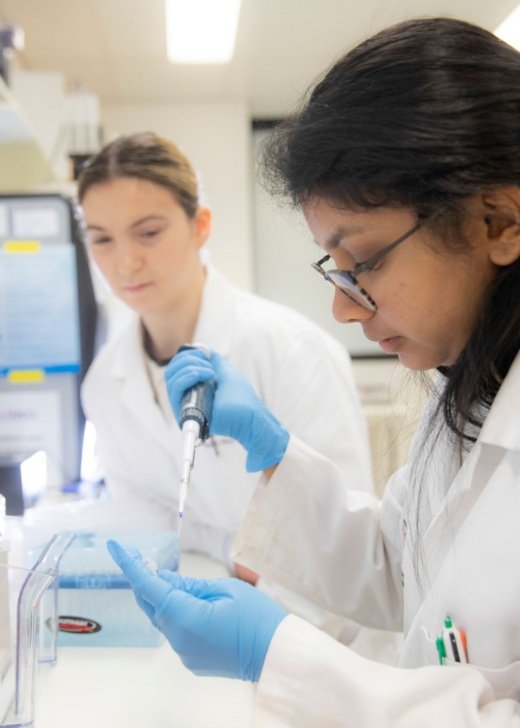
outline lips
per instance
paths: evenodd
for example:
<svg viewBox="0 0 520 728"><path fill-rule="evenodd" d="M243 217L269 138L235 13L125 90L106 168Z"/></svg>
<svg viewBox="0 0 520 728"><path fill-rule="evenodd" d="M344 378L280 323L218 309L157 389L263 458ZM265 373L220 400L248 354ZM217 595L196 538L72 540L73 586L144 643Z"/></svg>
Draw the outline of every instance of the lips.
<svg viewBox="0 0 520 728"><path fill-rule="evenodd" d="M396 353L399 347L401 341L401 337L397 336L393 337L387 338L378 341L380 347L385 353L392 354Z"/></svg>
<svg viewBox="0 0 520 728"><path fill-rule="evenodd" d="M125 286L124 285L123 290L128 293L138 293L145 289L151 285L148 281L144 283L134 284Z"/></svg>

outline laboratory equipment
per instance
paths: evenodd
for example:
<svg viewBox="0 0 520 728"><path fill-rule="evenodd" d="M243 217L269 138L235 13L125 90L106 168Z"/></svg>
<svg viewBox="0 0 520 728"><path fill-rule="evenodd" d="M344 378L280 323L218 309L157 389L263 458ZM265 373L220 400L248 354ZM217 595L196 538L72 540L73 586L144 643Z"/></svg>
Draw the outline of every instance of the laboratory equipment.
<svg viewBox="0 0 520 728"><path fill-rule="evenodd" d="M31 568L27 568L18 560L19 552L9 550L7 559L0 563L0 629L0 727L5 728L28 728L34 724L34 703L35 683L37 674L40 620L39 604L46 589L51 585L57 574L57 563L70 543L70 535L64 532L54 535L42 549L39 556Z"/></svg>
<svg viewBox="0 0 520 728"><path fill-rule="evenodd" d="M110 557L106 546L107 538L116 537L127 543L136 543L150 563L160 569L176 569L179 561L178 535L171 531L147 531L100 529L76 532L74 540L60 563L58 582L58 646L152 647L161 645L164 637L149 621L138 607L128 581Z"/></svg>
<svg viewBox="0 0 520 728"><path fill-rule="evenodd" d="M80 479L82 446L85 418L80 406L79 391L81 381L93 358L96 338L97 308L77 206L72 199L58 194L21 194L17 195L0 195L0 287L2 294L0 324L0 490L8 487L7 514L20 515L22 508L20 502L20 463L39 450L46 454L45 480L49 486L59 488Z"/></svg>
<svg viewBox="0 0 520 728"><path fill-rule="evenodd" d="M181 421L182 400L187 388L193 383L204 381L213 381L218 392L218 401L212 405L211 420L212 434L226 436L237 440L247 452L246 467L247 472L257 472L278 464L284 456L289 440L289 433L271 412L260 398L252 385L242 373L216 352L212 352L210 361L197 354L184 352L169 362L165 374L168 395L178 421Z"/></svg>
<svg viewBox="0 0 520 728"><path fill-rule="evenodd" d="M205 382L201 382L190 388L185 392L182 400L179 424L182 434L181 478L179 496L179 511L178 532L180 533L186 497L195 455L195 448L207 439L208 435L216 386L214 379ZM189 349L197 348L205 352L206 358L210 358L210 351L201 345L191 346L185 345L179 348L179 352Z"/></svg>

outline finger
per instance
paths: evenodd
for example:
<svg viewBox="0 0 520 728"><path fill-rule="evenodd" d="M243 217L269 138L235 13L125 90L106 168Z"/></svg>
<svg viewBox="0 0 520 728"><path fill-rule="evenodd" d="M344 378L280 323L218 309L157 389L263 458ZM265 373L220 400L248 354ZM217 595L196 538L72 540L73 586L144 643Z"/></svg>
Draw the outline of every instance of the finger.
<svg viewBox="0 0 520 728"><path fill-rule="evenodd" d="M202 382L209 381L215 377L212 367L205 370L199 369L191 368L171 376L167 374L165 376L165 380L169 391L176 396L181 396L188 389Z"/></svg>
<svg viewBox="0 0 520 728"><path fill-rule="evenodd" d="M154 606L161 604L168 595L171 588L153 572L145 564L139 551L134 547L121 544L114 540L110 539L107 543L107 547L111 555L128 579L132 588L138 596L143 598Z"/></svg>
<svg viewBox="0 0 520 728"><path fill-rule="evenodd" d="M146 615L150 620L156 627L155 612L155 608L148 602L138 594L134 591L134 596L137 603L139 607L143 610Z"/></svg>
<svg viewBox="0 0 520 728"><path fill-rule="evenodd" d="M195 596L199 593L203 593L205 588L208 589L205 585L210 584L208 580L199 579L182 575L177 572L172 572L171 570L161 569L156 573L159 577L172 586L172 588L182 590Z"/></svg>
<svg viewBox="0 0 520 728"><path fill-rule="evenodd" d="M213 609L213 605L206 600L198 598L182 588L174 588L165 582L162 582L168 590L168 597L156 608L153 623L166 634L173 647L177 649L186 635L194 635L197 631L201 622L207 619L208 609Z"/></svg>
<svg viewBox="0 0 520 728"><path fill-rule="evenodd" d="M123 571L127 568L134 562L142 562L142 557L138 549L131 545L122 544L114 539L107 539L107 547L110 554L114 560Z"/></svg>
<svg viewBox="0 0 520 728"><path fill-rule="evenodd" d="M210 361L207 359L202 351L196 349L179 353L169 362L166 368L166 372L167 376L175 376L181 371L189 368L200 369L212 368L211 367Z"/></svg>
<svg viewBox="0 0 520 728"><path fill-rule="evenodd" d="M179 420L182 400L185 392L196 385L213 379L214 375L212 368L207 369L206 371L190 369L182 372L176 375L165 375L166 387L169 398L176 417Z"/></svg>
<svg viewBox="0 0 520 728"><path fill-rule="evenodd" d="M157 575L173 587L174 589L181 590L200 600L205 600L218 597L226 597L230 596L235 583L240 581L236 579L223 579L207 580L183 576L178 573L167 570L159 570Z"/></svg>
<svg viewBox="0 0 520 728"><path fill-rule="evenodd" d="M210 357L210 361L215 373L217 376L225 370L227 363L223 356L216 352L212 350Z"/></svg>

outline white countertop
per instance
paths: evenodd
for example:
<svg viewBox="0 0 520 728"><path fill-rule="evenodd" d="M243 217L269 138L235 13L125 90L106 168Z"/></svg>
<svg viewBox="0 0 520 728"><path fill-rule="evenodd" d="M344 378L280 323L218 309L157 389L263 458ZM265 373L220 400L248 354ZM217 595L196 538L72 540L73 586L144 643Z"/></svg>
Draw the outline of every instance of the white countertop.
<svg viewBox="0 0 520 728"><path fill-rule="evenodd" d="M185 668L167 642L159 648L133 648L59 647L57 665L40 667L37 682L35 713L35 728L171 728L248 728L252 726L253 696L254 686L243 681L195 676ZM196 554L183 554L180 572L192 575L212 578L224 575L223 566Z"/></svg>

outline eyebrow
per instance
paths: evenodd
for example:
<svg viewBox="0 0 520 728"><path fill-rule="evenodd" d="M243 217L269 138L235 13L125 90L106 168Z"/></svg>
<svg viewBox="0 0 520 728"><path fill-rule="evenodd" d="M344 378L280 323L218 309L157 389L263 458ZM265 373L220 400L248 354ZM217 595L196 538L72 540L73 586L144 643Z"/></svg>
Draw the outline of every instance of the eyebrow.
<svg viewBox="0 0 520 728"><path fill-rule="evenodd" d="M162 220L165 218L160 215L149 215L139 219L130 225L129 229L133 229L146 222L153 220ZM103 231L106 229L99 225L92 224L86 226L86 230L92 230Z"/></svg>
<svg viewBox="0 0 520 728"><path fill-rule="evenodd" d="M365 228L355 225L348 227L338 227L325 241L323 248L327 251L336 249L344 239L362 233L366 232Z"/></svg>

